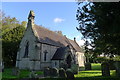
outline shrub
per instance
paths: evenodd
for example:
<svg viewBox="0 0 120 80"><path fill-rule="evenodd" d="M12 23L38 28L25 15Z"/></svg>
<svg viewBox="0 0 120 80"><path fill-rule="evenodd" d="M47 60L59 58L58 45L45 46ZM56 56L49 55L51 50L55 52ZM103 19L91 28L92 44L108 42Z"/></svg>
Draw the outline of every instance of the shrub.
<svg viewBox="0 0 120 80"><path fill-rule="evenodd" d="M71 67L71 69L74 74L78 74L79 68L80 67L76 64L73 64Z"/></svg>

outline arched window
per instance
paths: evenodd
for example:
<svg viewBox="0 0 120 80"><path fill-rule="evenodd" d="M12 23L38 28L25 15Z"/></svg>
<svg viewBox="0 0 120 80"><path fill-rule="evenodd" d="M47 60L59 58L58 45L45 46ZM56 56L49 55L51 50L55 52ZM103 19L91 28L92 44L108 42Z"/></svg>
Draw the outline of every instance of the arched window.
<svg viewBox="0 0 120 80"><path fill-rule="evenodd" d="M46 49L44 52L44 62L45 60L46 62L47 54L48 53Z"/></svg>
<svg viewBox="0 0 120 80"><path fill-rule="evenodd" d="M25 58L28 57L29 49L29 42L26 43L25 52L24 58L25 56Z"/></svg>

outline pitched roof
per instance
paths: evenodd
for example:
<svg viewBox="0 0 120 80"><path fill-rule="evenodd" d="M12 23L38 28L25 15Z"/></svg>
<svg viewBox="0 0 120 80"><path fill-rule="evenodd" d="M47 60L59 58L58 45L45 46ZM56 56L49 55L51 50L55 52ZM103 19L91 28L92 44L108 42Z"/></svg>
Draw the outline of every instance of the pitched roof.
<svg viewBox="0 0 120 80"><path fill-rule="evenodd" d="M70 43L76 51L81 52L81 48L79 46L76 42L77 41L75 41L68 39Z"/></svg>
<svg viewBox="0 0 120 80"><path fill-rule="evenodd" d="M65 56L66 52L65 52L67 48L68 47L61 47L57 49L54 55L51 60L63 60Z"/></svg>
<svg viewBox="0 0 120 80"><path fill-rule="evenodd" d="M62 47L64 47L71 44L76 51L80 51L80 47L78 45L75 41L71 40L66 37L62 35L49 30L45 28L40 26L34 25L34 29L33 27L34 30L32 31L35 31L37 35L38 39L39 42L48 44L57 46Z"/></svg>

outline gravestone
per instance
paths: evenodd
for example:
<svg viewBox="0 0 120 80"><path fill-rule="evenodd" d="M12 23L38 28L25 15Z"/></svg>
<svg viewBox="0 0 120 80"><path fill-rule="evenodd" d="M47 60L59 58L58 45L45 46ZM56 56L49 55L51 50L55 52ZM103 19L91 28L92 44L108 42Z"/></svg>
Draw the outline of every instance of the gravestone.
<svg viewBox="0 0 120 80"><path fill-rule="evenodd" d="M56 68L50 68L50 73L51 77L58 77L58 69Z"/></svg>
<svg viewBox="0 0 120 80"><path fill-rule="evenodd" d="M67 79L70 80L74 80L74 78L75 80L74 75L71 69L67 69L66 71Z"/></svg>
<svg viewBox="0 0 120 80"><path fill-rule="evenodd" d="M66 78L66 74L64 69L62 68L60 68L59 71L59 77L62 78Z"/></svg>
<svg viewBox="0 0 120 80"><path fill-rule="evenodd" d="M120 77L120 61L116 61L115 64L116 72L116 76Z"/></svg>
<svg viewBox="0 0 120 80"><path fill-rule="evenodd" d="M13 68L12 71L12 75L14 76L18 76L20 72L21 71L17 68Z"/></svg>
<svg viewBox="0 0 120 80"><path fill-rule="evenodd" d="M44 74L44 77L49 77L50 75L50 68L44 68L44 72L43 70Z"/></svg>
<svg viewBox="0 0 120 80"><path fill-rule="evenodd" d="M108 62L110 66L109 65L110 70L115 70L115 64L114 66L115 62L116 61L110 60Z"/></svg>
<svg viewBox="0 0 120 80"><path fill-rule="evenodd" d="M36 75L35 71L31 71L29 75L29 78L37 78L37 73Z"/></svg>
<svg viewBox="0 0 120 80"><path fill-rule="evenodd" d="M2 68L2 72L4 72L4 62L2 60L1 64Z"/></svg>
<svg viewBox="0 0 120 80"><path fill-rule="evenodd" d="M89 62L85 63L85 70L91 70L91 64L92 63Z"/></svg>
<svg viewBox="0 0 120 80"><path fill-rule="evenodd" d="M110 71L109 66L110 66L108 62L103 62L101 65L102 72L102 76L110 76Z"/></svg>

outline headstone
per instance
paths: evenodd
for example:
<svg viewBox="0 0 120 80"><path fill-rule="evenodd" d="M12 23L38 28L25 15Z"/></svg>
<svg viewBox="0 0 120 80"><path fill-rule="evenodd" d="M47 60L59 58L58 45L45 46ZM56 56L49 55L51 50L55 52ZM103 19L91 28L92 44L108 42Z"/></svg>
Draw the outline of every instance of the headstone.
<svg viewBox="0 0 120 80"><path fill-rule="evenodd" d="M4 62L2 61L0 61L0 72L4 72Z"/></svg>
<svg viewBox="0 0 120 80"><path fill-rule="evenodd" d="M75 80L74 75L71 69L67 69L66 71L67 79L70 80L74 80L74 78Z"/></svg>
<svg viewBox="0 0 120 80"><path fill-rule="evenodd" d="M92 63L89 62L85 63L85 70L91 70L91 64Z"/></svg>
<svg viewBox="0 0 120 80"><path fill-rule="evenodd" d="M64 69L62 68L60 69L59 70L59 77L62 78L66 78L66 73Z"/></svg>
<svg viewBox="0 0 120 80"><path fill-rule="evenodd" d="M50 75L50 68L44 68L44 77L49 77Z"/></svg>
<svg viewBox="0 0 120 80"><path fill-rule="evenodd" d="M111 60L108 61L110 62L108 62L110 66L109 65L110 70L115 70L115 64L114 66L115 61Z"/></svg>
<svg viewBox="0 0 120 80"><path fill-rule="evenodd" d="M115 64L116 72L116 76L120 77L120 61L116 61Z"/></svg>
<svg viewBox="0 0 120 80"><path fill-rule="evenodd" d="M35 71L31 71L29 75L29 78L37 78L37 74L35 74Z"/></svg>
<svg viewBox="0 0 120 80"><path fill-rule="evenodd" d="M50 73L51 77L58 77L58 69L56 68L50 68Z"/></svg>
<svg viewBox="0 0 120 80"><path fill-rule="evenodd" d="M71 67L71 69L74 74L78 74L79 68L80 67L76 64L73 64Z"/></svg>
<svg viewBox="0 0 120 80"><path fill-rule="evenodd" d="M20 72L21 71L17 68L13 68L12 71L12 75L14 76L18 76Z"/></svg>
<svg viewBox="0 0 120 80"><path fill-rule="evenodd" d="M101 65L102 72L102 76L110 76L110 74L109 63L107 62L103 62Z"/></svg>

